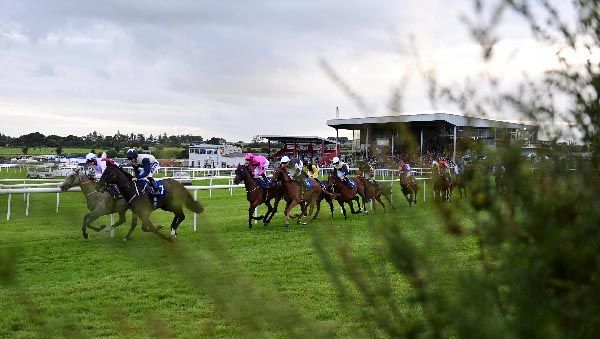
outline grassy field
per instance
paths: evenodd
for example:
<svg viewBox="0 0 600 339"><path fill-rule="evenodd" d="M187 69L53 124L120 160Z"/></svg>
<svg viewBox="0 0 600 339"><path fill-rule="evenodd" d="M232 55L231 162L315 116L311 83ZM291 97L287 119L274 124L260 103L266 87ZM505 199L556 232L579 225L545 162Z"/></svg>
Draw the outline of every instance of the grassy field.
<svg viewBox="0 0 600 339"><path fill-rule="evenodd" d="M11 221L6 221L7 195L0 196L0 337L20 338L65 336L74 337L240 337L254 336L280 337L289 335L285 328L297 326L304 333L340 336L369 336L365 329L370 325L355 317L363 308L347 309L340 304L339 294L313 245L320 240L333 256L339 239L347 239L353 252L376 269L374 278L387 277L392 281L392 300L406 314L419 314L420 310L408 301L414 296L408 282L393 269L381 263L377 254L381 241L381 231L389 220L401 223L405 232L418 246L425 260L444 263L430 273L439 288L453 289L452 278L463 268L478 264L476 246L471 238L453 239L440 230L434 204L421 202L412 208L395 196L398 208L392 212L374 211L367 215L353 215L345 222L337 206L333 220L325 213L307 226L293 225L283 229L283 217L280 211L267 228L260 224L250 231L247 227L247 205L243 190L236 190L231 197L228 190L220 190L208 198L208 192L199 192L199 199L206 204L206 212L199 216L199 232L192 231L193 214L188 212L176 243L169 244L137 229L129 243L121 240L128 226L122 225L113 239L105 233L90 233L90 240L84 241L81 236L81 220L86 211L84 195L77 192L61 194L60 211L55 213L56 194L32 194L29 216L24 215L23 195L13 195ZM168 225L172 217L170 213L158 211L152 215L154 223ZM106 216L95 224L109 223Z"/></svg>

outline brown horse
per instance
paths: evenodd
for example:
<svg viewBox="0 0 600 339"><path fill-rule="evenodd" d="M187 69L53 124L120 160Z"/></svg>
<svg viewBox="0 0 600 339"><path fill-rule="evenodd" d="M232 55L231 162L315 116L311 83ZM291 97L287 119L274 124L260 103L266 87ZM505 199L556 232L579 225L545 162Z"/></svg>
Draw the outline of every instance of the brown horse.
<svg viewBox="0 0 600 339"><path fill-rule="evenodd" d="M332 186L332 191L336 194L336 199L340 205L345 219L347 219L347 215L344 203L349 204L352 214L359 214L365 210L365 197L364 188L359 180L353 180L355 183L354 187L350 187L339 178L336 173L332 171L328 176L328 183ZM353 205L353 201L356 201L358 207L358 211L355 211ZM362 197L362 206L360 203L359 196Z"/></svg>
<svg viewBox="0 0 600 339"><path fill-rule="evenodd" d="M248 226L250 230L252 227L252 220L263 220L264 225L267 226L277 211L277 207L282 197L283 193L281 187L277 186L274 188L265 189L260 186L257 179L253 177L248 167L244 165L238 165L235 171L234 183L238 184L242 181L244 182L247 199L250 204L248 211ZM255 210L260 204L265 204L267 207L267 214L256 217L253 216ZM275 200L273 207L270 201L274 198Z"/></svg>
<svg viewBox="0 0 600 339"><path fill-rule="evenodd" d="M146 232L152 232L166 240L172 240L177 234L177 229L179 225L185 218L183 211L183 205L196 213L201 213L205 207L198 203L181 183L173 179L164 179L163 184L167 192L164 198L158 201L155 205L151 196L146 189L148 184L140 180L136 180L128 173L123 170L118 166L106 163L108 164L97 186L102 187L108 184L113 184L117 186L133 212L142 222L142 230ZM150 219L150 215L154 210L159 208L174 213L175 216L171 224L171 238L168 237L161 233L158 228L153 225Z"/></svg>
<svg viewBox="0 0 600 339"><path fill-rule="evenodd" d="M369 180L362 176L357 175L356 179L360 181L360 182L364 188L364 195L367 203L372 200L370 199L375 199L385 210L385 206L386 207L381 198L383 196L387 200L393 210L394 207L392 203L391 197L392 193L390 186L382 187L377 183ZM376 209L376 204L373 204L373 209Z"/></svg>
<svg viewBox="0 0 600 339"><path fill-rule="evenodd" d="M417 195L419 186L418 185L418 181L412 176L408 176L403 172L400 177L400 182L401 190L410 206L417 203Z"/></svg>
<svg viewBox="0 0 600 339"><path fill-rule="evenodd" d="M308 219L312 214L316 202L321 194L322 190L317 181L313 179L308 179L312 185L312 188L304 189L302 185L290 177L287 167L280 166L275 169L273 176L273 181L280 182L283 190L283 196L286 201L285 213L285 227L289 226L289 222L290 218L298 218L297 223L306 224ZM291 208L299 204L301 208L301 214L290 216ZM307 203L309 207L309 211L307 215Z"/></svg>
<svg viewBox="0 0 600 339"><path fill-rule="evenodd" d="M442 170L436 167L432 168L432 178L434 189L434 199L441 200L445 202L449 202L451 194L452 186L452 182L450 174L447 170Z"/></svg>

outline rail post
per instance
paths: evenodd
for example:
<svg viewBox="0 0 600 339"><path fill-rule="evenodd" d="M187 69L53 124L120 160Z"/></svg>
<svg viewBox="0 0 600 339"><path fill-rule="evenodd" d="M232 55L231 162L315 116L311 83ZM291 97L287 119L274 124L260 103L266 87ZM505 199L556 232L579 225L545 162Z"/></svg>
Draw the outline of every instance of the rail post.
<svg viewBox="0 0 600 339"><path fill-rule="evenodd" d="M11 205L11 198L12 194L9 193L8 195L7 212L7 221L11 220L10 219Z"/></svg>
<svg viewBox="0 0 600 339"><path fill-rule="evenodd" d="M194 212L194 220L193 229L196 233L197 229L197 214L198 213ZM194 190L194 200L197 201L197 195L198 189Z"/></svg>

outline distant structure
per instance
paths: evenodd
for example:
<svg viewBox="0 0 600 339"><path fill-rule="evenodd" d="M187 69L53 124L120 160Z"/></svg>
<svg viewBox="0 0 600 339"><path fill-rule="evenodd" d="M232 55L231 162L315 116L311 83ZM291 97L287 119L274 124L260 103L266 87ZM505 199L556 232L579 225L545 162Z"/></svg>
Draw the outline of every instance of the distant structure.
<svg viewBox="0 0 600 339"><path fill-rule="evenodd" d="M402 131L410 131L411 136L416 138L419 149L420 156L429 151L438 152L451 152L453 161L457 154L457 147L461 140L477 142L491 148L502 147L510 144L521 143L526 147L537 144L539 126L533 124L463 116L449 113L424 113L420 114L404 114L388 116L340 119L332 119L327 121L327 125L335 129L338 136L340 129L345 130L359 131L360 137L359 148L367 154L383 154L394 155L404 150L404 145L407 135L401 135Z"/></svg>
<svg viewBox="0 0 600 339"><path fill-rule="evenodd" d="M319 159L319 163L326 163L330 162L332 158L340 154L340 146L337 142L316 136L296 136L274 135L259 135L259 137L268 141L268 155L271 160L280 158L285 155L292 157L299 157L305 159L310 159L314 160ZM273 150L270 145L272 141L283 144L282 148Z"/></svg>
<svg viewBox="0 0 600 339"><path fill-rule="evenodd" d="M244 163L244 160L241 147L229 144L216 145L212 144L195 144L189 146L188 150L189 154L189 161L188 165L191 167L218 168L233 167L240 163Z"/></svg>

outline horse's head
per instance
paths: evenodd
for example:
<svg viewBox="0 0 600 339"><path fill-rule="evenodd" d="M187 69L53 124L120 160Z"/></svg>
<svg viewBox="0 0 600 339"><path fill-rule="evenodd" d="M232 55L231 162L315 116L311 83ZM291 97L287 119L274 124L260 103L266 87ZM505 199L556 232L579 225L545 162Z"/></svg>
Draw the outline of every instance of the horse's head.
<svg viewBox="0 0 600 339"><path fill-rule="evenodd" d="M334 170L330 171L329 171L327 179L328 184L332 185L333 184L335 183L335 178L336 180L337 176Z"/></svg>
<svg viewBox="0 0 600 339"><path fill-rule="evenodd" d="M247 167L241 164L239 164L236 169L235 172L235 176L234 180L233 180L236 185L240 183L241 181L245 181L247 177Z"/></svg>
<svg viewBox="0 0 600 339"><path fill-rule="evenodd" d="M288 181L290 180L285 178L287 177L289 178L287 167L283 166L277 166L273 172L272 179L273 182Z"/></svg>
<svg viewBox="0 0 600 339"><path fill-rule="evenodd" d="M107 162L106 167L97 185L98 188L106 187L108 185L118 185L118 184L129 180L126 175L124 171L122 170L116 165Z"/></svg>
<svg viewBox="0 0 600 339"><path fill-rule="evenodd" d="M80 169L75 169L69 173L65 178L64 182L58 187L64 192L73 187L80 185L81 181L79 175Z"/></svg>

